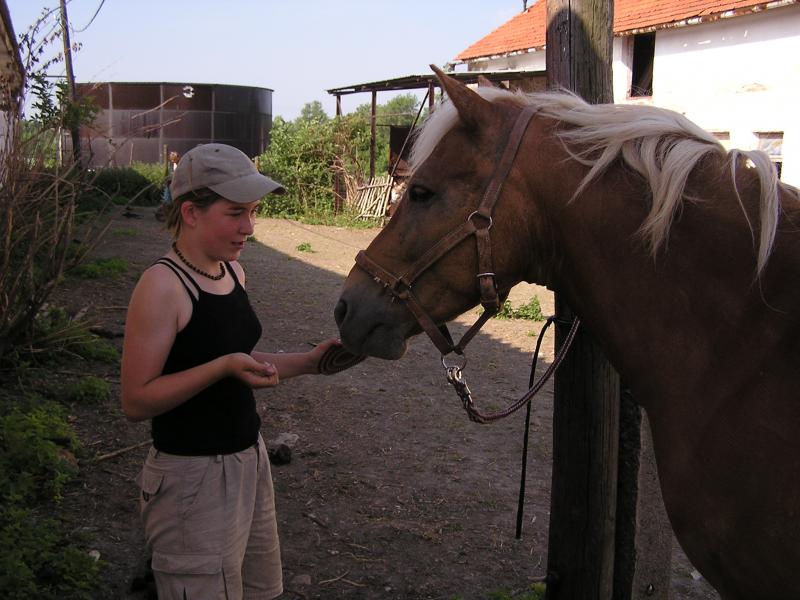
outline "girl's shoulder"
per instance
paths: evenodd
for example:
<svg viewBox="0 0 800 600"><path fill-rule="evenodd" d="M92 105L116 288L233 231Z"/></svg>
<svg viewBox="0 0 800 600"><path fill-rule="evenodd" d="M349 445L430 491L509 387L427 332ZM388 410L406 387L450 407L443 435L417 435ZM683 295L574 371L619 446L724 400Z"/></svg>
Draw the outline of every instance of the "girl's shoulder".
<svg viewBox="0 0 800 600"><path fill-rule="evenodd" d="M152 299L173 300L179 295L184 297L189 289L196 286L190 278L168 265L161 262L155 262L143 272L136 286L136 293ZM192 294L196 297L197 293Z"/></svg>

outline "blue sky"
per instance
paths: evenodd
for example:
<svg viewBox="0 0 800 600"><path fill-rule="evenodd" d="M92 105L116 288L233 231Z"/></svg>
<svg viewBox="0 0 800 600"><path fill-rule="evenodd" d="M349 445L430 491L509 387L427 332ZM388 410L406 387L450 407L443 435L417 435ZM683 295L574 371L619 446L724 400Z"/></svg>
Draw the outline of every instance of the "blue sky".
<svg viewBox="0 0 800 600"><path fill-rule="evenodd" d="M425 72L431 62L440 66L522 10L521 0L357 0L351 1L291 0L73 0L67 4L73 40L83 47L74 55L74 70L77 81L161 81L245 85L273 88L273 114L293 120L307 101L319 100L328 114L335 113L335 99L324 90L341 86ZM7 0L16 34L24 33L45 7L56 8L59 0ZM370 100L369 93L342 97L345 113ZM378 93L379 104L392 97L387 93ZM102 7L91 25L84 30L102 2Z"/></svg>

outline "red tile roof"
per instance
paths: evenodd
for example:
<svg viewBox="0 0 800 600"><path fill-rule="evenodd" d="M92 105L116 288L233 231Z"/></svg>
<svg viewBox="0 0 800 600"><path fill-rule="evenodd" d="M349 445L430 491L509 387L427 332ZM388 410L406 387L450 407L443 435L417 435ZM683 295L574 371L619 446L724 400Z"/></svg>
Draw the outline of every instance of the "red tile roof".
<svg viewBox="0 0 800 600"><path fill-rule="evenodd" d="M697 17L704 18L732 11L746 13L764 8L767 3L750 0L674 0L670 1L656 0L615 0L614 9L614 33L618 35L635 30L663 27ZM525 51L532 48L542 48L545 44L546 0L540 0L478 41L456 56L456 60L466 60L475 58L508 54L517 51ZM788 0L779 4L793 4L798 0Z"/></svg>

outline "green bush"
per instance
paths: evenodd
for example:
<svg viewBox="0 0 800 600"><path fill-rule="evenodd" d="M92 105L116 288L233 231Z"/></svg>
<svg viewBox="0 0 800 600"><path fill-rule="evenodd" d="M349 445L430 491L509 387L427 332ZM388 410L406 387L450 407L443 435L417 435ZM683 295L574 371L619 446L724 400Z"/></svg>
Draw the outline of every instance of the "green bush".
<svg viewBox="0 0 800 600"><path fill-rule="evenodd" d="M287 193L280 196L271 195L265 198L260 208L261 214L276 216L296 216L306 213L317 213L333 209L333 197L334 173L331 167L337 160L336 133L344 124L344 120L299 120L288 122L278 117L272 125L270 150L260 157L259 165L265 173L279 181L285 186Z"/></svg>
<svg viewBox="0 0 800 600"><path fill-rule="evenodd" d="M93 184L96 189L111 198L115 203L122 204L131 203L142 206L155 206L161 201L162 187L152 182L148 177L131 167L107 167L98 171L94 179Z"/></svg>
<svg viewBox="0 0 800 600"><path fill-rule="evenodd" d="M74 472L74 467L64 458L63 449L76 450L77 444L74 433L67 423L63 408L52 401L39 400L33 401L34 405L26 408L14 407L0 417L0 497L5 503L18 503L24 505L32 501L54 501L59 499L64 485Z"/></svg>
<svg viewBox="0 0 800 600"><path fill-rule="evenodd" d="M259 158L259 164L264 173L280 181L288 192L281 196L269 195L260 206L261 215L299 218L313 222L330 223L334 217L334 181L337 174L349 184L364 182L369 172L370 122L370 104L360 105L354 113L332 119L325 114L318 101L305 106L300 117L290 122L277 116L273 123L269 150ZM389 140L388 124L411 125L418 101L415 96L407 93L377 107L378 130L376 142L376 174L386 173L388 164Z"/></svg>
<svg viewBox="0 0 800 600"><path fill-rule="evenodd" d="M25 507L2 507L0 511L0 596L6 600L88 600L92 597L91 590L96 588L99 582L99 564L90 555L67 543L67 536L56 519L42 517Z"/></svg>
<svg viewBox="0 0 800 600"><path fill-rule="evenodd" d="M120 357L119 353L115 347L107 341L88 331L85 332L75 343L70 349L83 358L109 364L113 364L119 361Z"/></svg>
<svg viewBox="0 0 800 600"><path fill-rule="evenodd" d="M109 209L114 203L115 200L96 188L90 188L81 193L76 199L76 214L75 219L77 224L84 220L91 218L96 213L103 213Z"/></svg>
<svg viewBox="0 0 800 600"><path fill-rule="evenodd" d="M76 471L74 459L68 459L80 447L60 405L37 396L0 397L0 598L19 600L32 598L49 599L90 600L90 591L99 584L99 564L85 552L77 548L58 522L42 515L51 513L61 497L64 487Z"/></svg>
<svg viewBox="0 0 800 600"><path fill-rule="evenodd" d="M131 164L131 168L149 181L150 183L158 188L160 193L162 191L167 179L167 173L164 164L156 163L135 162Z"/></svg>
<svg viewBox="0 0 800 600"><path fill-rule="evenodd" d="M528 303L521 306L516 310L516 318L537 321L543 321L545 320L538 297L534 296Z"/></svg>
<svg viewBox="0 0 800 600"><path fill-rule="evenodd" d="M97 405L102 403L109 399L111 395L111 389L109 385L105 380L92 376L88 376L68 385L66 389L66 396L68 401Z"/></svg>

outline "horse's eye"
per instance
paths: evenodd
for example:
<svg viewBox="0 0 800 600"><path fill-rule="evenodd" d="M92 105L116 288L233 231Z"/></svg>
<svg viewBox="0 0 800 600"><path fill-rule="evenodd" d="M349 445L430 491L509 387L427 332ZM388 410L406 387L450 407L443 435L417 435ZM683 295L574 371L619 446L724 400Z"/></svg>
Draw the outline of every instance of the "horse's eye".
<svg viewBox="0 0 800 600"><path fill-rule="evenodd" d="M434 196L434 192L423 186L417 184L413 184L409 189L409 197L412 202L419 202L423 203L428 201Z"/></svg>

